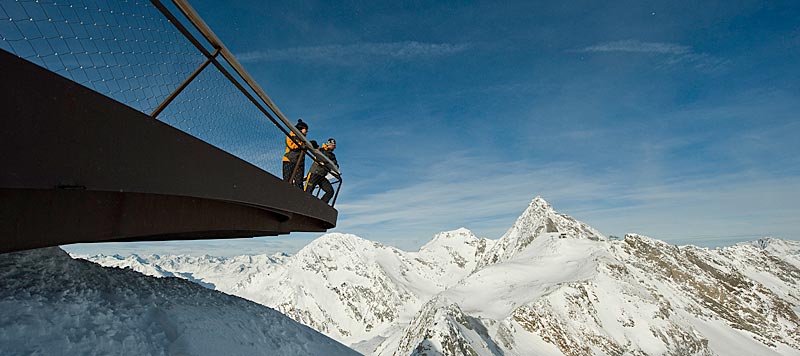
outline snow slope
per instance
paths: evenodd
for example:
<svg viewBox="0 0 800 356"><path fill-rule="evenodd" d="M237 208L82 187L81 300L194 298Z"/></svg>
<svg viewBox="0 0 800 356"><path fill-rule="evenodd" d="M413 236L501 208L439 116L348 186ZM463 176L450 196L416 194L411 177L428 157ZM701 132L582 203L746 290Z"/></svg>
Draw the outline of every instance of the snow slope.
<svg viewBox="0 0 800 356"><path fill-rule="evenodd" d="M357 353L272 309L177 278L150 278L129 269L105 268L83 260L74 260L58 247L0 255L0 355L7 355L323 355L353 355Z"/></svg>

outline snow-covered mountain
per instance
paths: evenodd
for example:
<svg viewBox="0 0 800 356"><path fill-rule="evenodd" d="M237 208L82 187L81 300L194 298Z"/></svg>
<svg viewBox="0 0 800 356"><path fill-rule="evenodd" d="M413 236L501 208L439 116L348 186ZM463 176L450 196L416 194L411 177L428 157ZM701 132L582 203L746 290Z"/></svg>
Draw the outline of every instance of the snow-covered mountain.
<svg viewBox="0 0 800 356"><path fill-rule="evenodd" d="M508 260L518 253L525 250L539 236L546 233L557 233L561 236L580 239L601 240L607 240L604 235L587 225L567 215L556 212L549 203L539 196L537 196L509 230L505 233L488 253L478 262L478 268L480 268Z"/></svg>
<svg viewBox="0 0 800 356"><path fill-rule="evenodd" d="M94 263L70 258L67 253L57 247L20 252L0 254L0 355L293 355L358 355L354 351L306 326L299 323L274 310L238 297L211 290L178 278L153 278L128 270L101 267ZM148 266L143 260L132 259L128 262Z"/></svg>
<svg viewBox="0 0 800 356"><path fill-rule="evenodd" d="M180 256L80 256L105 265L127 266L152 275L177 276L275 308L289 316L368 355L800 355L800 241L766 239L714 250L689 246L673 246L645 236L630 234L623 240L610 240L589 226L557 211L538 196L499 240L480 239L465 228L439 234L417 252L406 252L346 234L327 234L292 256L242 256L230 259Z"/></svg>

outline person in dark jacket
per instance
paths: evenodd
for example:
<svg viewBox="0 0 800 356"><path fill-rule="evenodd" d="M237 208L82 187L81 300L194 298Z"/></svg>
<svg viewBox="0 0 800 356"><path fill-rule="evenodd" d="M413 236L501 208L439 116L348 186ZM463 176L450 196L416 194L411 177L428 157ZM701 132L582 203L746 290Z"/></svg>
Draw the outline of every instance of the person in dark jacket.
<svg viewBox="0 0 800 356"><path fill-rule="evenodd" d="M287 136L285 140L286 148L285 153L282 158L283 172L283 180L303 190L303 177L305 177L305 165L304 161L305 155L305 149L303 141L294 142L296 136L294 132L290 132L289 136ZM308 131L308 126L302 119L298 119L298 123L294 126L305 136ZM294 180L292 178L294 172ZM295 174L295 168L297 171Z"/></svg>
<svg viewBox="0 0 800 356"><path fill-rule="evenodd" d="M311 167L309 171L308 180L306 187L306 191L313 193L314 189L318 186L325 192L321 199L326 203L330 201L334 194L334 190L330 182L326 177L327 174L331 169L319 163L315 162ZM329 138L326 143L324 143L320 149L320 152L328 158L335 164L338 170L338 163L334 151L336 147L336 142L334 138Z"/></svg>

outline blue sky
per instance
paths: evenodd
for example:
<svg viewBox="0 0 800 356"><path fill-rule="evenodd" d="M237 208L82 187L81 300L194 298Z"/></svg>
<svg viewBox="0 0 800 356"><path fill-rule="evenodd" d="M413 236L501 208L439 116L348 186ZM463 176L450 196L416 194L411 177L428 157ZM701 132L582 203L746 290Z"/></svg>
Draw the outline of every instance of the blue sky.
<svg viewBox="0 0 800 356"><path fill-rule="evenodd" d="M800 240L800 20L800 5L794 1L634 1L472 2L320 1L282 2L193 0L191 4L289 118L309 122L311 139L337 138L337 153L345 179L337 206L340 213L336 230L413 251L439 232L464 226L482 237L499 238L534 197L540 194L559 211L580 219L610 236L636 232L674 243L716 246L768 236ZM93 246L91 250L161 250L197 248L210 254L251 253L254 249L294 251L320 234L293 234L281 237L205 242Z"/></svg>

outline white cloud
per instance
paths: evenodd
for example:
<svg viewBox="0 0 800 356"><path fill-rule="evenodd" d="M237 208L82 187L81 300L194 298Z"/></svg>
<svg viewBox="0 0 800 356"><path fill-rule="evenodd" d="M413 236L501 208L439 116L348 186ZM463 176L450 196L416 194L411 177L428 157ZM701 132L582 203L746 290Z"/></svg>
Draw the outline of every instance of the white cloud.
<svg viewBox="0 0 800 356"><path fill-rule="evenodd" d="M709 71L716 71L725 66L729 61L724 59L715 57L705 53L699 53L689 46L680 44L659 42L645 42L637 40L620 40L600 43L573 51L583 53L631 53L661 55L668 56L664 63L666 65L673 65L681 63L687 63L698 69Z"/></svg>
<svg viewBox="0 0 800 356"><path fill-rule="evenodd" d="M621 192L615 199L629 202L610 209L597 204L574 212L582 216L595 227L605 232L619 234L637 232L677 244L726 245L737 241L750 240L769 235L790 239L799 239L795 221L800 209L797 203L800 183L796 178L779 178L747 173L729 175L703 179L691 179L637 188L625 193Z"/></svg>
<svg viewBox="0 0 800 356"><path fill-rule="evenodd" d="M643 42L636 40L622 40L602 43L580 49L579 52L622 52L645 53L674 54L686 54L692 52L690 47L677 44L657 42Z"/></svg>
<svg viewBox="0 0 800 356"><path fill-rule="evenodd" d="M520 163L485 162L477 158L454 154L420 183L363 197L355 201L349 200L336 205L340 212L339 231L359 234L370 233L375 238L407 236L416 240L428 239L438 232L464 226L486 237L497 238L508 228L536 195L542 195L547 199L567 200L578 196L599 199L598 193L607 190L602 182L583 179L576 174L574 167L562 164L534 167Z"/></svg>
<svg viewBox="0 0 800 356"><path fill-rule="evenodd" d="M770 235L793 239L799 238L793 219L800 213L800 181L794 178L778 178L765 174L742 173L701 178L643 181L630 181L629 172L587 172L570 165L533 166L522 163L493 163L462 156L441 163L447 169L428 177L421 183L345 201L337 205L340 215L337 231L354 233L363 237L409 250L415 249L441 231L465 227L484 237L498 238L508 229L536 195L541 195L553 204L558 211L575 217L608 234L640 233L678 244L692 243L702 245L728 243ZM478 166L480 171L470 170Z"/></svg>
<svg viewBox="0 0 800 356"><path fill-rule="evenodd" d="M364 43L345 45L330 45L303 47L241 53L236 56L239 61L244 62L298 61L320 62L340 64L348 64L369 59L391 59L404 60L441 57L458 53L466 50L470 47L465 44L431 43L424 43L413 41L378 43Z"/></svg>

